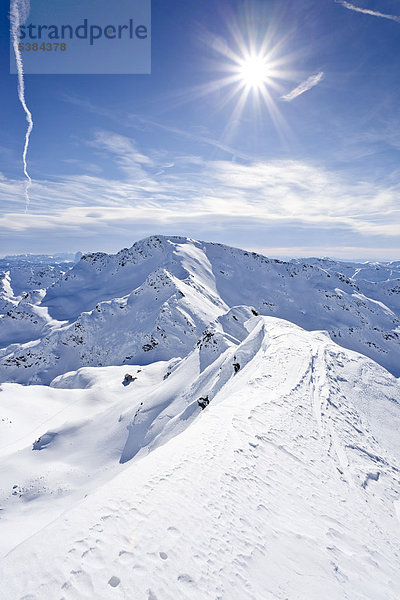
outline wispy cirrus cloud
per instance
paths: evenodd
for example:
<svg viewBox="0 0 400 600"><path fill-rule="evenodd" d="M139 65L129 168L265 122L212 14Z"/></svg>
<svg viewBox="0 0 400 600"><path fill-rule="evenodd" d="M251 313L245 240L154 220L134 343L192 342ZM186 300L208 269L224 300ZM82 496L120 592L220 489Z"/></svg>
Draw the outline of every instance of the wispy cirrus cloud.
<svg viewBox="0 0 400 600"><path fill-rule="evenodd" d="M135 176L138 179L145 179L149 169L155 166L152 160L138 150L133 140L125 136L108 131L102 130L97 130L94 135L93 139L87 142L90 146L106 156L108 160L111 158L118 165L121 170L131 177Z"/></svg>
<svg viewBox="0 0 400 600"><path fill-rule="evenodd" d="M313 75L312 75L302 82L295 88L287 94L280 98L285 101L290 102L299 96L308 91L317 85L323 80L324 76L324 72L321 71Z"/></svg>
<svg viewBox="0 0 400 600"><path fill-rule="evenodd" d="M63 94L59 97L62 101L79 107L91 113L105 117L121 125L134 129L142 129L147 127L164 131L189 140L207 145L223 151L228 154L244 160L253 160L255 157L234 148L222 140L216 139L208 135L206 131L186 130L164 123L158 122L152 119L134 114L131 114L123 118L119 116L116 112L94 104L87 100L68 94Z"/></svg>
<svg viewBox="0 0 400 600"><path fill-rule="evenodd" d="M400 23L400 16L388 14L373 10L369 9L362 8L355 5L344 0L334 0L338 3L350 10L364 14L377 17L395 21Z"/></svg>
<svg viewBox="0 0 400 600"><path fill-rule="evenodd" d="M43 237L43 233L78 238L85 242L90 236L101 241L113 239L120 245L122 232L128 239L157 231L178 231L200 237L199 230L208 232L207 237L219 227L221 231L240 228L262 231L280 228L295 237L298 231L347 231L352 236L381 236L394 240L400 232L399 186L381 185L365 182L345 181L334 172L297 160L252 161L240 164L225 160L209 160L194 156L168 156L168 162L156 151L145 154L139 150L134 139L98 130L90 143L108 155L109 160L122 167L120 179L112 179L95 175L78 175L45 180L35 180L32 187L34 208L29 215L21 214L21 182L4 177L0 179L0 230L5 241L12 236L30 236Z"/></svg>

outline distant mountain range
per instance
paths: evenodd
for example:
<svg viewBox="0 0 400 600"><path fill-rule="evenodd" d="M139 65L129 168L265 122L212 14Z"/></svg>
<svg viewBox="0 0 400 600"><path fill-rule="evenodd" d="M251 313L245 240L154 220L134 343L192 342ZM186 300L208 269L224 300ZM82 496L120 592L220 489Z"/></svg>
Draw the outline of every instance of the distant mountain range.
<svg viewBox="0 0 400 600"><path fill-rule="evenodd" d="M328 259L298 259L286 262L218 244L177 237L152 236L114 254L98 253L83 255L76 264L41 265L37 268L20 264L18 269L5 271L2 277L0 332L0 380L49 384L55 376L85 366L144 364L186 356L213 322L235 306L251 306L258 314L278 317L292 322L307 330L322 330L343 347L362 353L383 366L396 376L400 375L400 262L382 263L362 263L338 262Z"/></svg>

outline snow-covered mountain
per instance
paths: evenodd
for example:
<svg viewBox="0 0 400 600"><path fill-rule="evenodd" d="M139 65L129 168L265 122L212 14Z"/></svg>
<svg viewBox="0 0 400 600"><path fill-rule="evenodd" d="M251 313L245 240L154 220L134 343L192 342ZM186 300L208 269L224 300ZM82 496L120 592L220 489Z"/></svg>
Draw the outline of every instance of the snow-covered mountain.
<svg viewBox="0 0 400 600"><path fill-rule="evenodd" d="M64 275L74 264L73 255L57 255L53 256L43 255L19 255L0 258L0 316L15 308L21 300L26 300L28 292L47 288L55 282L59 277Z"/></svg>
<svg viewBox="0 0 400 600"><path fill-rule="evenodd" d="M113 255L99 253L86 255L71 269L56 280L45 292L36 292L25 297L0 318L0 380L27 383L49 383L56 375L85 366L145 364L187 354L209 323L233 306L242 305L253 306L258 313L287 319L308 330L324 330L341 345L370 357L396 375L400 375L400 271L398 262L385 265L353 265L321 260L283 262L252 253L216 244L200 242L186 238L153 236ZM377 270L385 274L376 277Z"/></svg>
<svg viewBox="0 0 400 600"><path fill-rule="evenodd" d="M2 385L1 505L0 538L3 552L0 597L9 600L53 598L129 598L133 590L138 600L188 598L197 600L293 598L313 600L328 596L332 600L398 600L400 545L400 440L400 382L370 359L337 346L326 334L307 332L279 318L254 316L250 308L234 308L217 320L185 359L128 368L134 380L123 385L125 367L84 368L57 378L50 387L9 384Z"/></svg>
<svg viewBox="0 0 400 600"><path fill-rule="evenodd" d="M154 236L116 254L90 254L62 273L51 285L25 291L19 299L3 284L15 300L0 320L2 340L0 403L0 600L84 599L191 600L400 600L400 387L399 372L400 264L340 263L326 259L275 261L250 252L183 238Z"/></svg>

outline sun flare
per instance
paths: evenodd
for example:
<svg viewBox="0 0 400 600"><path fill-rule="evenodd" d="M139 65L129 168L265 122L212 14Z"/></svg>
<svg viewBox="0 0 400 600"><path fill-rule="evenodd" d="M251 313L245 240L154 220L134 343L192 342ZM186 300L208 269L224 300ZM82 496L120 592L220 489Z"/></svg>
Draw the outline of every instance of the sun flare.
<svg viewBox="0 0 400 600"><path fill-rule="evenodd" d="M256 55L250 55L239 62L239 76L243 84L248 88L257 90L267 83L268 79L269 69L266 58Z"/></svg>
<svg viewBox="0 0 400 600"><path fill-rule="evenodd" d="M228 109L225 126L220 140L229 145L234 137L243 116L246 112L254 118L263 118L265 108L269 117L282 139L290 137L291 133L285 120L280 111L278 100L285 90L284 81L296 81L297 75L291 68L292 57L285 52L286 38L274 27L270 26L261 40L250 28L241 27L234 20L228 23L230 37L224 37L211 34L205 35L204 39L214 54L210 65L213 71L220 72L219 76L190 89L190 95L186 90L182 103L209 95L215 95L217 110Z"/></svg>

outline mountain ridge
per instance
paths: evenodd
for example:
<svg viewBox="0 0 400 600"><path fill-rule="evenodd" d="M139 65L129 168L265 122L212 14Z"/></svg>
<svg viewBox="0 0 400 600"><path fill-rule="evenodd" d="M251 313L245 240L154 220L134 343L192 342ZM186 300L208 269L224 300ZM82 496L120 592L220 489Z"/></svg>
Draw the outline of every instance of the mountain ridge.
<svg viewBox="0 0 400 600"><path fill-rule="evenodd" d="M5 380L27 383L47 383L63 372L85 366L138 363L143 364L157 360L168 360L188 353L209 323L233 306L250 304L261 314L280 317L309 330L326 330L334 340L344 346L369 356L396 375L400 375L400 280L394 267L390 271L395 278L379 282L356 279L336 271L337 263L327 268L305 262L286 262L220 244L203 242L177 236L150 236L115 254L93 253L83 256L75 265L39 294L20 300L0 318L0 377ZM18 330L19 345L8 343Z"/></svg>
<svg viewBox="0 0 400 600"><path fill-rule="evenodd" d="M301 600L318 600L328 588L331 600L397 600L400 520L400 442L400 382L372 360L336 345L324 332L309 332L275 317L256 316L250 307L234 307L215 321L185 358L127 368L133 380L122 386L124 367L87 367L55 378L51 387L2 384L1 400L7 423L1 423L2 485L0 489L2 558L0 599L58 597L61 588L66 598L89 596L109 600L112 580L123 598L133 587L138 598L232 598L236 600L297 597Z"/></svg>

